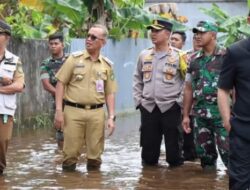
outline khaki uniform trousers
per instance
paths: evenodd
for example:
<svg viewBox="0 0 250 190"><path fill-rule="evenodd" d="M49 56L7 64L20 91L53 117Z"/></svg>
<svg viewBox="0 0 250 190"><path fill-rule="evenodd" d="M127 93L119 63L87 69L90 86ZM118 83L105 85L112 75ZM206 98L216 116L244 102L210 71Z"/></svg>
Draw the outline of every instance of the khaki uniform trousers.
<svg viewBox="0 0 250 190"><path fill-rule="evenodd" d="M88 161L95 161L101 165L101 155L104 150L104 140L105 118L105 113L103 108L92 109L88 110L87 109L77 108L70 106L64 106L64 126L63 128L64 136L63 157L64 155L63 164L65 166L69 166L73 164L77 163L79 157L82 149L85 144L86 146L86 152Z"/></svg>
<svg viewBox="0 0 250 190"><path fill-rule="evenodd" d="M8 117L8 120L6 124L3 124L3 117L4 116L0 115L0 175L6 167L6 157L8 146L10 140L12 135L13 125L13 117L11 116Z"/></svg>

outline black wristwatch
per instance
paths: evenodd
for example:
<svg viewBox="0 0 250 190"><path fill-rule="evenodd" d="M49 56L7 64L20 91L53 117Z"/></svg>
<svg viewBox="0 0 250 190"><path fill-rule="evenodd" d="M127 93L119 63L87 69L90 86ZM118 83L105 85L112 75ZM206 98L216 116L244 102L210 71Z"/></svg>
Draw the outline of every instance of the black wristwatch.
<svg viewBox="0 0 250 190"><path fill-rule="evenodd" d="M115 115L111 115L110 114L109 119L112 119L114 122L116 120L116 116Z"/></svg>

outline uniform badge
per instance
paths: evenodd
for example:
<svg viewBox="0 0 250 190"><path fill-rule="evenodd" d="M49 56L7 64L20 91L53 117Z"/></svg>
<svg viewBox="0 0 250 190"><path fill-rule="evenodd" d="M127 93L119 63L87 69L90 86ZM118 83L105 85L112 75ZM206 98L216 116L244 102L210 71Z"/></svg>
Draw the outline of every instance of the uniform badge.
<svg viewBox="0 0 250 190"><path fill-rule="evenodd" d="M79 74L77 75L76 76L76 80L79 81L83 79L83 76Z"/></svg>
<svg viewBox="0 0 250 190"><path fill-rule="evenodd" d="M153 68L152 64L144 64L142 70L143 71L152 71L153 69Z"/></svg>
<svg viewBox="0 0 250 190"><path fill-rule="evenodd" d="M112 81L115 80L115 76L113 70L112 70L110 74L110 78Z"/></svg>
<svg viewBox="0 0 250 190"><path fill-rule="evenodd" d="M172 80L174 75L174 71L173 68L168 68L166 71L166 75L165 76L166 80Z"/></svg>
<svg viewBox="0 0 250 190"><path fill-rule="evenodd" d="M96 81L96 91L98 92L102 92L100 93L104 92L104 81L100 79Z"/></svg>
<svg viewBox="0 0 250 190"><path fill-rule="evenodd" d="M144 79L150 79L151 75L151 72L145 72L144 75Z"/></svg>
<svg viewBox="0 0 250 190"><path fill-rule="evenodd" d="M168 63L171 63L176 61L177 59L175 57L171 56L167 58Z"/></svg>
<svg viewBox="0 0 250 190"><path fill-rule="evenodd" d="M144 57L144 60L148 62L148 61L152 61L153 58L152 55L148 55Z"/></svg>

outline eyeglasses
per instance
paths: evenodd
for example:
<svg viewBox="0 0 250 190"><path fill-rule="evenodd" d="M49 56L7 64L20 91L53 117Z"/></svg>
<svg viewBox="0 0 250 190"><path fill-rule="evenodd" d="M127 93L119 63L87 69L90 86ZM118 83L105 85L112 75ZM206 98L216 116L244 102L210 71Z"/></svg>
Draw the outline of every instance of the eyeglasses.
<svg viewBox="0 0 250 190"><path fill-rule="evenodd" d="M100 38L92 34L87 34L87 39L91 38L90 39L91 41L95 41L99 39L100 40L105 40L102 38Z"/></svg>

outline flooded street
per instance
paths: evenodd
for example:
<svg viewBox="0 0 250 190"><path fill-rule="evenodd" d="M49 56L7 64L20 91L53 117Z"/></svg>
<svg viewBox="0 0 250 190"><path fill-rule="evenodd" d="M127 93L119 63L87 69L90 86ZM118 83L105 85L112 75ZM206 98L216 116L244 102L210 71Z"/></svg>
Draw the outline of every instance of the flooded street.
<svg viewBox="0 0 250 190"><path fill-rule="evenodd" d="M160 163L158 167L141 167L139 140L139 116L135 114L127 117L121 117L117 119L117 128L114 135L110 138L106 139L105 150L102 158L103 162L100 171L87 172L83 154L77 166L76 172L63 172L60 164L56 164L55 160L59 158L59 153L55 139L55 131L47 128L37 129L30 128L28 129L15 129L12 140L9 147L8 156L8 165L4 175L0 177L0 190L18 189L22 190L39 189L53 190L70 189L110 189L114 190L127 189L148 190L155 189L159 190L163 189L174 190L223 190L228 189L228 178L223 165L219 159L217 173L204 173L201 169L199 162L187 162L181 167L174 169L169 169L164 159L164 153L161 157Z"/></svg>

